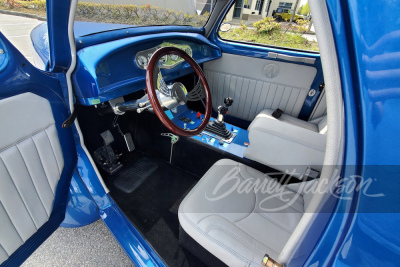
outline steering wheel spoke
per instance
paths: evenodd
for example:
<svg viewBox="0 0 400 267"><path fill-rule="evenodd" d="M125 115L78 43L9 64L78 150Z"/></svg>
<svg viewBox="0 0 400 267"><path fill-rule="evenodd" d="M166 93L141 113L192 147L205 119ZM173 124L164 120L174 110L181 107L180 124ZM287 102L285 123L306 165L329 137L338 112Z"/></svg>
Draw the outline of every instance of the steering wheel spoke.
<svg viewBox="0 0 400 267"><path fill-rule="evenodd" d="M204 99L205 97L204 87L203 86L200 79L199 80L196 85L187 95L187 100L190 101L198 101Z"/></svg>

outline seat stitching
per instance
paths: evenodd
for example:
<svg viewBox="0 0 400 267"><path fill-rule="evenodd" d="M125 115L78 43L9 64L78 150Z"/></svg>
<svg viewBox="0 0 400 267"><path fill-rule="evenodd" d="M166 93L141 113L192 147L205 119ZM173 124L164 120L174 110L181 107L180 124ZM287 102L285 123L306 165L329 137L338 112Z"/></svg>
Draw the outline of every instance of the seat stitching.
<svg viewBox="0 0 400 267"><path fill-rule="evenodd" d="M252 130L256 130L264 132L275 136L292 142L303 145L304 146L317 150L322 152L326 152L316 147L308 145L308 144L301 143L297 141L281 136L278 135L266 130L259 127L253 127Z"/></svg>
<svg viewBox="0 0 400 267"><path fill-rule="evenodd" d="M300 194L296 192L286 187L285 187L282 185L277 181L276 180L277 185L278 183L280 187L284 187L285 188L285 192L287 192L295 196ZM264 174L262 178L269 180L274 180L274 178L268 177L270 176ZM304 202L303 198L298 198L297 197L296 202L301 201L300 203L303 204ZM252 169L252 168L246 165L243 165L248 169ZM279 200L283 202L283 201L278 198ZM241 175L243 178L243 179L245 178ZM248 172L250 173L249 170Z"/></svg>
<svg viewBox="0 0 400 267"><path fill-rule="evenodd" d="M252 211L249 215L244 218L239 220L240 221L234 221L236 222L234 223L239 222L244 219L251 215L251 213L255 210L257 202L257 198L258 194L257 194L253 191L252 191L254 194L256 198L256 199L253 210ZM304 202L303 198L297 198L296 201L298 203L303 206L304 206ZM298 195L297 193L289 189L285 188L285 191L289 191L290 194L291 192L294 196ZM289 206L300 213L302 213L304 212L298 209L293 206ZM285 204L287 204L286 203L274 195L273 197L279 201ZM239 167L239 172L238 172L241 178L245 179L241 173L241 168ZM245 165L244 165L246 168L251 169L249 166ZM266 178L265 176L262 178L269 179L274 179L272 178ZM279 184L278 181L277 183ZM301 201L300 203L298 202ZM239 162L238 165L239 166Z"/></svg>
<svg viewBox="0 0 400 267"><path fill-rule="evenodd" d="M5 212L6 217L7 216L16 232L20 238L21 239L21 243L24 243L23 239L20 233L19 232L16 228L12 220L7 211L5 207L2 203L0 199L0 204L3 208ZM3 248L4 250L4 247Z"/></svg>
<svg viewBox="0 0 400 267"><path fill-rule="evenodd" d="M262 254L266 252L265 251L261 251L259 248L252 244L244 240L239 236L234 233L228 229L225 228L219 225L213 224L209 226L208 226L205 232L209 235L208 232L213 229L217 229L229 234L237 240L249 247L251 247L255 250L256 250ZM264 245L271 250L276 253L279 254L278 252L268 246L264 244L262 245Z"/></svg>
<svg viewBox="0 0 400 267"><path fill-rule="evenodd" d="M265 215L265 213L261 213L257 211L256 212L255 214L258 214L264 218L268 220L272 223L279 227L288 233L291 234L294 232L292 231L291 231L285 227L281 225L274 220Z"/></svg>
<svg viewBox="0 0 400 267"><path fill-rule="evenodd" d="M50 144L51 149L53 153L53 155L55 159L57 166L58 173L61 177L61 171L59 167L59 163L56 156L54 149L49 136L47 132L47 129L44 131Z"/></svg>
<svg viewBox="0 0 400 267"><path fill-rule="evenodd" d="M236 251L222 243L206 234L205 234L203 230L202 230L196 225L188 219L185 213L182 213L184 219L196 230L206 238L220 247L226 250L236 257L238 259L248 264L254 263L257 266L261 266L260 264L255 262L236 252Z"/></svg>
<svg viewBox="0 0 400 267"><path fill-rule="evenodd" d="M54 123L53 123L47 127L37 131L28 136L27 136L22 139L21 139L14 143L9 145L8 146L1 149L0 148L0 153L26 140L33 137L34 136L46 130L52 126L56 124Z"/></svg>
<svg viewBox="0 0 400 267"><path fill-rule="evenodd" d="M36 144L33 138L31 136L32 141L34 145L40 161L42 167L46 177L46 179L48 182L50 188L54 198L55 194L55 193L52 188L50 182L49 177L47 173L45 168L44 167L43 162L38 149Z"/></svg>
<svg viewBox="0 0 400 267"><path fill-rule="evenodd" d="M33 223L37 231L37 229L38 229L30 211L28 208L26 203L24 199L23 199L21 194L18 188L15 184L14 180L11 175L2 157L0 155L0 159L5 167L8 174L11 180L23 203L29 215L30 216Z"/></svg>
<svg viewBox="0 0 400 267"><path fill-rule="evenodd" d="M18 150L25 165L29 175L32 183L35 189L41 203L48 216L50 215L47 211L44 205L43 201L35 184L33 181L33 179L28 167L26 163L25 159L20 150L17 145L16 147Z"/></svg>
<svg viewBox="0 0 400 267"><path fill-rule="evenodd" d="M300 213L304 213L304 212L293 206L289 206L289 207L294 209L295 210ZM286 205L286 203L274 195L273 197L277 200L281 202ZM302 204L300 204L304 206L303 207L305 206Z"/></svg>
<svg viewBox="0 0 400 267"><path fill-rule="evenodd" d="M6 250L4 248L0 242L0 246L9 258L9 256L10 256Z"/></svg>

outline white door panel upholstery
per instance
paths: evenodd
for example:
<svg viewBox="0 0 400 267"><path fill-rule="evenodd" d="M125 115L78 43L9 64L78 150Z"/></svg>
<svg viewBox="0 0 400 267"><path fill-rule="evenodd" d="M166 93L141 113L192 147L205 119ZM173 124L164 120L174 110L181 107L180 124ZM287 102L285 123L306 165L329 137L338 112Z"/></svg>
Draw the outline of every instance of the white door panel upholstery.
<svg viewBox="0 0 400 267"><path fill-rule="evenodd" d="M180 205L178 214L180 223L185 232L189 235L198 243L219 259L229 266L261 266L261 261L265 253L276 259L300 220L307 205L305 195L280 184L268 176L245 165L226 159L216 162L185 198ZM223 194L225 196L217 200L209 200ZM261 181L258 186L256 180ZM262 187L263 182L266 186Z"/></svg>
<svg viewBox="0 0 400 267"><path fill-rule="evenodd" d="M306 98L317 71L314 67L307 66L283 62L235 55L224 53L220 59L213 61L204 64L204 71L212 93L213 108L216 110L223 102L224 98L229 96L234 98L234 102L229 111L229 115L238 118L251 121L263 109L274 109L279 108L287 114L296 117L298 116Z"/></svg>
<svg viewBox="0 0 400 267"><path fill-rule="evenodd" d="M0 100L0 123L1 127L0 142L0 264L4 261L39 229L49 219L52 209L56 188L64 166L64 161L50 104L46 99L31 93L23 94Z"/></svg>

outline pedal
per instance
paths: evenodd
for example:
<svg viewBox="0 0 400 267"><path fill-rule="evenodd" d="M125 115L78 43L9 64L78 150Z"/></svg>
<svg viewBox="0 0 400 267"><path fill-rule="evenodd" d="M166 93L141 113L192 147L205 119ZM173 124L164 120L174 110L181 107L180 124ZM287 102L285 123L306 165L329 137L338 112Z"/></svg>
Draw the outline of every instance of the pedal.
<svg viewBox="0 0 400 267"><path fill-rule="evenodd" d="M111 145L114 141L114 137L113 136L109 130L106 131L100 134L103 139L105 145L97 149L94 153L94 158L97 163L101 166L101 168L111 174L113 174L117 171L122 168L122 164L118 161L118 157L119 159L120 155L116 155Z"/></svg>
<svg viewBox="0 0 400 267"><path fill-rule="evenodd" d="M124 137L127 147L128 151L131 152L135 150L135 146L132 138L131 133L127 133L123 135L125 136Z"/></svg>
<svg viewBox="0 0 400 267"><path fill-rule="evenodd" d="M100 134L103 139L105 145L108 145L112 143L113 141L114 143L114 138L110 131L108 130Z"/></svg>

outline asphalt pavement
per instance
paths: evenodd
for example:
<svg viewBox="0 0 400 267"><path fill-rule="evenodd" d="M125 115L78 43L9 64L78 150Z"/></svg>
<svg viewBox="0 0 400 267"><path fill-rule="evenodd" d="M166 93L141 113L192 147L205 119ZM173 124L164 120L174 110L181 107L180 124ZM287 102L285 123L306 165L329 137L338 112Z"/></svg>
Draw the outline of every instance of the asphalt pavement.
<svg viewBox="0 0 400 267"><path fill-rule="evenodd" d="M32 29L43 22L36 19L22 17L20 16L15 16L3 14L0 14L0 30L13 45L32 63L33 61L31 47L30 33Z"/></svg>
<svg viewBox="0 0 400 267"><path fill-rule="evenodd" d="M116 241L103 222L100 220L90 225L79 228L60 228L53 233L48 240L39 247L25 262L22 266L27 267L32 267L61 266L65 267L74 266L94 266L98 267L107 266L132 266L131 261ZM43 22L36 19L0 14L0 30L23 55L33 63L32 52L30 46L30 33L33 28Z"/></svg>

